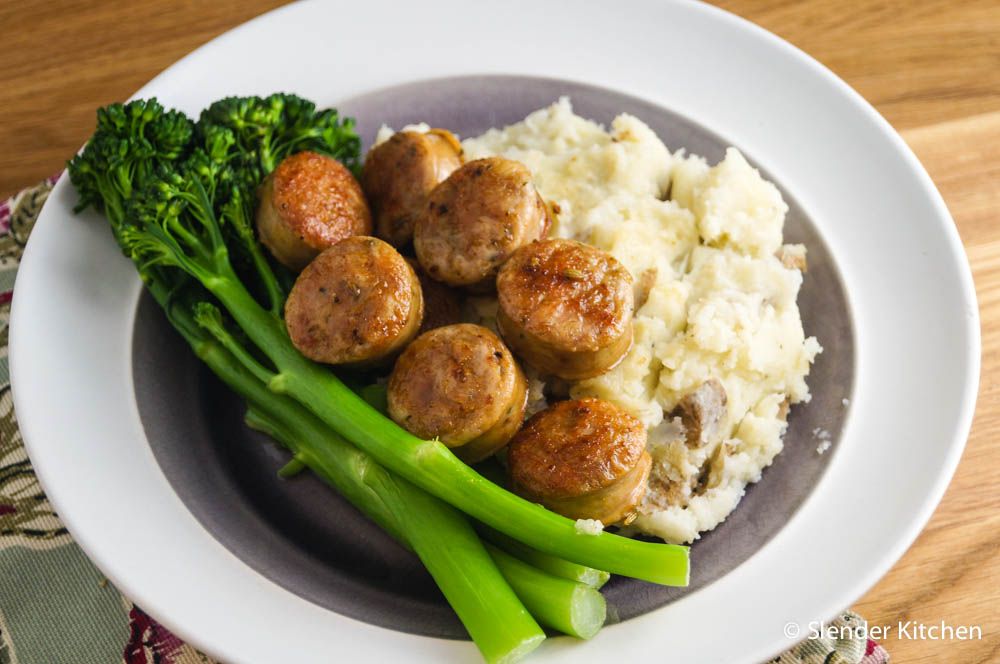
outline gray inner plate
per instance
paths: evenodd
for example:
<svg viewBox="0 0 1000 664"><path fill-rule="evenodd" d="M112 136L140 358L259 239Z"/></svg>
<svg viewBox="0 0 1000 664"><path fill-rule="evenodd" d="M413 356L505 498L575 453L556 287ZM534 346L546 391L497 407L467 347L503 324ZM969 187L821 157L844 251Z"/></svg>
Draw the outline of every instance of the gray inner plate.
<svg viewBox="0 0 1000 664"><path fill-rule="evenodd" d="M201 366L147 296L139 304L133 353L136 399L153 453L180 498L207 530L246 564L292 592L341 614L401 631L441 637L465 638L464 630L416 558L405 551L316 478L307 474L286 481L276 476L287 454L242 424L243 406ZM812 431L819 426L838 438L846 411L841 400L850 396L854 367L853 335L846 298L833 258L793 196L782 190L789 207L785 241L808 245L809 269L799 299L806 332L817 336L824 347L809 377L813 400L792 409L784 449L759 483L751 488L734 514L694 545L691 587L676 590L624 578L614 578L604 590L613 620L626 620L666 604L725 575L757 551L780 530L814 488L834 453L819 455ZM397 127L422 120L469 136L516 121L564 95L570 95L577 113L606 124L619 112L630 112L649 124L671 149L682 147L715 163L729 144L693 121L639 99L586 85L525 77L490 76L444 79L395 87L337 103L342 112L355 117L367 148L381 124Z"/></svg>

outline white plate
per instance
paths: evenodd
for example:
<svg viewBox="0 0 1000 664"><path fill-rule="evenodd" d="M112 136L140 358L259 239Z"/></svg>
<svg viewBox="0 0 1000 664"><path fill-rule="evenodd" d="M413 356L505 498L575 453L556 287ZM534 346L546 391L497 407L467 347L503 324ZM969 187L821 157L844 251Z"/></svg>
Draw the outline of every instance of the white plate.
<svg viewBox="0 0 1000 664"><path fill-rule="evenodd" d="M397 5L386 0L352 3L305 3L274 11L218 38L176 64L137 93L193 113L222 95L293 91L325 104L388 85L431 77L483 73L513 73L583 81L644 97L736 140L810 211L838 262L853 309L858 361L851 415L830 468L803 507L759 553L724 578L664 608L607 629L586 646L551 638L533 661L590 661L646 657L682 662L757 662L791 645L785 625L829 618L868 589L909 546L936 506L960 457L973 411L979 371L979 323L971 275L954 225L932 182L900 138L877 113L833 74L786 43L738 18L704 5L641 0L616 9L599 2L508 2L502 6L442 0ZM75 195L63 177L41 214L20 270L11 326L11 362L16 410L32 461L53 503L74 537L116 586L185 639L220 659L233 662L424 661L476 660L472 644L413 636L354 621L305 601L255 573L214 540L179 502L152 456L136 411L130 364L133 321L140 283L98 219L72 215Z"/></svg>

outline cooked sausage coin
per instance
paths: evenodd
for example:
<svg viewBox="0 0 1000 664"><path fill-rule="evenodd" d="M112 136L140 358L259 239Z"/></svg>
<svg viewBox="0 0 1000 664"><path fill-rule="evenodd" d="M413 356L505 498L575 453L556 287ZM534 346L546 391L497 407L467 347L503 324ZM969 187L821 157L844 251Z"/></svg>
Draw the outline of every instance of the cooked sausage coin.
<svg viewBox="0 0 1000 664"><path fill-rule="evenodd" d="M371 364L400 350L417 335L423 315L423 300L418 280L412 268L396 250L383 241L373 237L355 236L342 241L322 253L302 271L288 297L285 308L286 325L293 344L307 358L330 364Z"/></svg>
<svg viewBox="0 0 1000 664"><path fill-rule="evenodd" d="M370 150L366 156L362 177L363 188L371 206L377 235L396 247L403 247L411 241L416 217L424 210L430 192L462 164L462 150L460 142L452 133L442 129L433 129L427 132L409 131L397 132L388 139Z"/></svg>
<svg viewBox="0 0 1000 664"><path fill-rule="evenodd" d="M414 232L414 247L418 260L431 277L448 284L482 291L491 289L498 269L516 249L542 237L548 230L550 212L532 183L530 171L522 163L499 157L491 157L468 162L458 169L432 191L423 212L417 220Z"/></svg>
<svg viewBox="0 0 1000 664"><path fill-rule="evenodd" d="M426 439L437 438L467 462L472 463L488 457L506 444L522 424L527 398L527 381L511 354L498 337L485 327L469 324L458 324L439 328L423 334L410 344L397 360L388 384L388 410L392 419L413 434Z"/></svg>
<svg viewBox="0 0 1000 664"><path fill-rule="evenodd" d="M436 328L454 324L460 322L462 318L462 300L458 291L442 283L428 277L419 264L414 258L406 258L418 277L423 297L424 307L424 316L419 332L423 333Z"/></svg>
<svg viewBox="0 0 1000 664"><path fill-rule="evenodd" d="M518 250L502 268L497 279L498 301L498 326L505 341L518 356L544 373L575 381L599 375L616 365L631 347L633 298L632 277L624 267L609 254L589 245L565 239L551 239L531 244Z"/></svg>
<svg viewBox="0 0 1000 664"><path fill-rule="evenodd" d="M256 221L259 238L279 262L295 271L301 270L321 251L348 237L356 235L370 235L372 231L371 215L359 184L347 168L333 158L307 151L294 154L283 160L261 185Z"/></svg>
<svg viewBox="0 0 1000 664"><path fill-rule="evenodd" d="M651 458L646 450L647 431L641 422L610 402L593 398L558 402L531 417L508 445L507 459L512 486L516 492L570 518L599 520L605 524L618 522L633 514L644 494L651 466Z"/></svg>

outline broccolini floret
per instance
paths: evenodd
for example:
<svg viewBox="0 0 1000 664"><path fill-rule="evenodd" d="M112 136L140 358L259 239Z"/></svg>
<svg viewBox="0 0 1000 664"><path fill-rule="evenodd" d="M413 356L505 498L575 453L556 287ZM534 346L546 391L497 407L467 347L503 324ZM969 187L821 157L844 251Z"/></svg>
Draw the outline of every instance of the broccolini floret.
<svg viewBox="0 0 1000 664"><path fill-rule="evenodd" d="M360 140L354 130L354 122L351 118L341 119L336 109L317 110L312 102L291 94L273 94L267 97L230 97L215 102L202 112L198 124L199 132L208 138L211 133L224 129L232 132L233 142L228 149L229 159L239 168L252 174L258 180L271 171L286 157L294 153L309 150L330 156L340 161L357 174L359 163Z"/></svg>
<svg viewBox="0 0 1000 664"><path fill-rule="evenodd" d="M76 212L90 206L107 214L117 235L117 229L124 221L125 205L134 193L173 169L177 161L185 156L190 147L194 132L194 125L182 112L166 110L154 99L111 105L98 111L96 132L84 149L68 163L69 175L80 196Z"/></svg>

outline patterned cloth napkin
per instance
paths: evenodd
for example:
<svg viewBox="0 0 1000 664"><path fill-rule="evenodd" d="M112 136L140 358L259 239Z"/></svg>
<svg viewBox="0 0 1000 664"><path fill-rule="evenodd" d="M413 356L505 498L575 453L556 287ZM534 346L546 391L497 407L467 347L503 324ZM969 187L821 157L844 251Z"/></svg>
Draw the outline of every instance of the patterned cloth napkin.
<svg viewBox="0 0 1000 664"><path fill-rule="evenodd" d="M48 502L28 459L13 411L7 359L9 313L17 267L25 245L40 210L55 182L54 177L0 204L0 664L213 664L213 660L177 638L115 589L74 542ZM770 661L783 664L888 664L889 656L881 646L866 638L865 620L853 612L846 612L829 624L850 627L854 630L836 630L837 635L849 633L846 639L808 639Z"/></svg>

